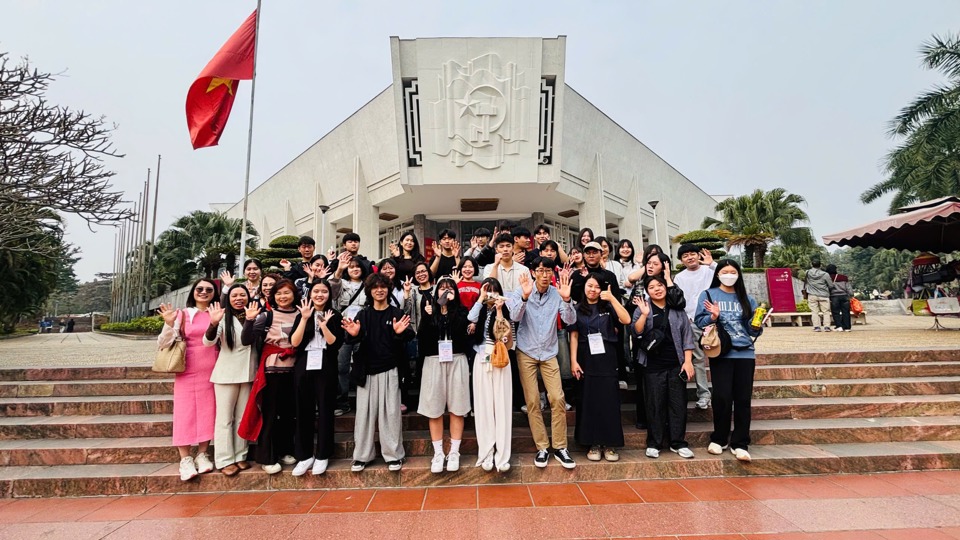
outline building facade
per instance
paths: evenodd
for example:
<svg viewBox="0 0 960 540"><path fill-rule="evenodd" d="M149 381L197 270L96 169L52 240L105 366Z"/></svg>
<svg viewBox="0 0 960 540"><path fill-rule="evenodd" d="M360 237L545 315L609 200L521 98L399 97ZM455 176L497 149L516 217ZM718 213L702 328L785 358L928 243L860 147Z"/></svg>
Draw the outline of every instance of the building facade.
<svg viewBox="0 0 960 540"><path fill-rule="evenodd" d="M448 226L467 238L478 225L490 228L499 219L512 219L532 228L541 222L553 226L553 238L569 247L581 227L590 227L599 235L649 243L658 241L665 249L674 235L698 228L704 216L714 216L716 201L565 83L565 36L554 38L390 38L393 83L249 194L248 218L260 232L263 244L280 235L311 235L327 249L346 232L355 231L362 237L362 252L370 257L383 256L402 231L413 229L422 242ZM228 206L230 217L241 217L242 205ZM648 202L658 200L655 211Z"/></svg>

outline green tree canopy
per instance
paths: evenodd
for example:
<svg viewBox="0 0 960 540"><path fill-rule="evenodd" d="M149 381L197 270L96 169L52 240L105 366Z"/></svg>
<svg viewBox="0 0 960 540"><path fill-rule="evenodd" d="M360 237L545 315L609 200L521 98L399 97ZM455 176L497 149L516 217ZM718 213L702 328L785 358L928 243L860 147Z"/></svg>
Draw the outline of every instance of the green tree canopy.
<svg viewBox="0 0 960 540"><path fill-rule="evenodd" d="M815 244L810 228L801 224L809 222L809 217L801 207L807 203L801 195L788 193L784 188L776 188L770 191L756 190L749 194L731 198L717 204L716 211L721 214L721 219L705 218L701 226L706 229L721 229L730 232L727 242L727 246L740 246L745 250L746 259L752 259L755 267L760 268L764 266L768 246L777 240L786 245L811 246Z"/></svg>
<svg viewBox="0 0 960 540"><path fill-rule="evenodd" d="M898 208L914 203L952 195L960 195L960 36L949 34L944 38L935 36L921 46L922 65L928 69L939 71L945 77L946 81L921 94L895 117L890 124L890 136L902 140L901 144L887 155L884 161L884 172L888 175L887 179L872 186L861 194L861 202L868 204L888 194L893 194L889 209L890 214L896 213Z"/></svg>

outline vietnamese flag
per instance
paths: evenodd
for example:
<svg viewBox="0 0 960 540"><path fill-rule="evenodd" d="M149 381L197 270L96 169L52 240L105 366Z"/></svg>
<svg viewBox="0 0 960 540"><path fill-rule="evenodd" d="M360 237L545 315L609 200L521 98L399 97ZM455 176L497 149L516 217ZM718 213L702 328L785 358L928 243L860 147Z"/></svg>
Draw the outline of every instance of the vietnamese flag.
<svg viewBox="0 0 960 540"><path fill-rule="evenodd" d="M254 68L256 23L257 11L252 13L220 49L201 72L188 91L186 102L186 116L192 144L195 149L217 145L228 120L237 92L239 80L249 80L253 78Z"/></svg>

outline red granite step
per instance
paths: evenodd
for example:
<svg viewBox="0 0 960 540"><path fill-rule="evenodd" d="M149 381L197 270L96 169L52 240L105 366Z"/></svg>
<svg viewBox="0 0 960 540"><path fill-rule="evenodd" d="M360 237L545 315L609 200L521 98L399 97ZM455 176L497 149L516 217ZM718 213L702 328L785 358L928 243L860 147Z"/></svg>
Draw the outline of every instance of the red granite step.
<svg viewBox="0 0 960 540"><path fill-rule="evenodd" d="M820 352L800 352L762 353L757 355L757 365L792 365L894 363L939 362L960 362L960 349L954 348L947 349L920 350L864 351ZM818 339L814 333L810 339Z"/></svg>
<svg viewBox="0 0 960 540"><path fill-rule="evenodd" d="M172 414L144 414L142 415L108 415L98 416L6 417L0 418L0 440L109 438L170 436L172 432Z"/></svg>
<svg viewBox="0 0 960 540"><path fill-rule="evenodd" d="M92 396L0 398L0 416L44 416L67 415L113 415L136 414L172 414L173 399L171 395L134 395L132 396Z"/></svg>
<svg viewBox="0 0 960 540"><path fill-rule="evenodd" d="M835 364L789 365L758 366L755 372L755 380L836 379L899 378L950 376L960 375L960 362L914 362L907 363Z"/></svg>
<svg viewBox="0 0 960 540"><path fill-rule="evenodd" d="M173 375L168 373L157 373L152 371L151 366L114 366L100 367L29 368L0 369L0 381L67 381L99 379L173 379Z"/></svg>
<svg viewBox="0 0 960 540"><path fill-rule="evenodd" d="M8 381L0 382L0 398L31 397L99 396L173 394L173 381L166 379L95 379L93 380L58 381Z"/></svg>
<svg viewBox="0 0 960 540"><path fill-rule="evenodd" d="M278 475L269 476L257 467L230 478L214 472L185 483L180 481L176 463L36 466L8 467L0 469L0 497L76 496L262 490L279 490L495 484L550 483L581 481L769 475L857 473L960 468L960 441L941 442L752 446L753 462L746 464L736 461L729 452L719 456L708 455L703 448L695 448L696 459L684 460L670 452L664 452L659 459L647 459L641 450L622 450L618 462L588 462L580 451L573 453L578 465L574 470L565 470L553 459L545 470L534 467L532 454L513 454L511 471L505 473L487 472L474 466L475 456L463 455L459 472L435 474L429 472L430 457L410 457L399 474L388 471L382 461L373 462L362 474L349 472L349 460L333 460L326 474L319 477L308 475L297 478L290 476L290 466Z"/></svg>
<svg viewBox="0 0 960 540"><path fill-rule="evenodd" d="M819 419L815 420L755 420L752 425L752 442L763 445L824 444L839 442L882 442L948 440L960 440L960 416L919 417ZM45 439L0 441L0 465L48 465L174 462L178 457L169 437L141 437L135 438ZM431 439L428 431L405 431L403 437L407 456L429 456L433 454ZM709 422L688 423L687 442L694 447L706 447L713 427ZM513 431L513 450L519 453L532 453L536 451L528 427L515 427ZM625 448L646 448L646 430L638 430L631 426L624 426ZM336 437L335 458L347 458L353 454L353 433L339 433ZM466 429L461 448L465 455L476 454L477 446L475 431ZM573 428L567 432L571 449L577 446Z"/></svg>

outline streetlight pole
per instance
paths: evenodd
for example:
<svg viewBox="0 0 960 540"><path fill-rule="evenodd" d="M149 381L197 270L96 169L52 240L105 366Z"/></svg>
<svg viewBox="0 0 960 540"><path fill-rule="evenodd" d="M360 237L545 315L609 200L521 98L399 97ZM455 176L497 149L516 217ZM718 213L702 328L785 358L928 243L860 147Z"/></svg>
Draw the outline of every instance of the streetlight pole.
<svg viewBox="0 0 960 540"><path fill-rule="evenodd" d="M326 243L325 241L327 225L326 218L326 214L329 209L329 205L320 205L319 209L321 212L321 219L320 223L321 233L321 248L320 252L323 253L326 248Z"/></svg>
<svg viewBox="0 0 960 540"><path fill-rule="evenodd" d="M656 209L659 203L659 200L654 200L647 203L652 207L653 211L654 229L654 234L655 244L659 245L658 222Z"/></svg>

